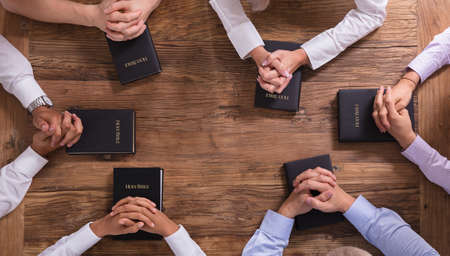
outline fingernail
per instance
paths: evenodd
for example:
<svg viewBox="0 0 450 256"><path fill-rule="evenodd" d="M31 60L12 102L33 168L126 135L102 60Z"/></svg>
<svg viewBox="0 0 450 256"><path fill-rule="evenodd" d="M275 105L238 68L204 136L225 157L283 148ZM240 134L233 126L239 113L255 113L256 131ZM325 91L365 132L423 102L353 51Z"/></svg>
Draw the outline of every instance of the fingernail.
<svg viewBox="0 0 450 256"><path fill-rule="evenodd" d="M144 223L140 222L139 224L138 222L138 227L141 228L144 226ZM154 225L155 224L152 224L152 228Z"/></svg>
<svg viewBox="0 0 450 256"><path fill-rule="evenodd" d="M50 127L49 131L52 132L56 129L54 127Z"/></svg>
<svg viewBox="0 0 450 256"><path fill-rule="evenodd" d="M111 211L110 216L114 216L114 212L112 212Z"/></svg>
<svg viewBox="0 0 450 256"><path fill-rule="evenodd" d="M60 146L64 146L64 143L60 143Z"/></svg>
<svg viewBox="0 0 450 256"><path fill-rule="evenodd" d="M120 220L119 219L119 224L124 225L124 221Z"/></svg>
<svg viewBox="0 0 450 256"><path fill-rule="evenodd" d="M153 222L151 225L152 228L156 226L155 225Z"/></svg>
<svg viewBox="0 0 450 256"><path fill-rule="evenodd" d="M291 76L291 75L288 71L284 71L284 75L286 78L290 78Z"/></svg>
<svg viewBox="0 0 450 256"><path fill-rule="evenodd" d="M262 63L263 68L265 66L266 66L268 61L266 60L265 59Z"/></svg>

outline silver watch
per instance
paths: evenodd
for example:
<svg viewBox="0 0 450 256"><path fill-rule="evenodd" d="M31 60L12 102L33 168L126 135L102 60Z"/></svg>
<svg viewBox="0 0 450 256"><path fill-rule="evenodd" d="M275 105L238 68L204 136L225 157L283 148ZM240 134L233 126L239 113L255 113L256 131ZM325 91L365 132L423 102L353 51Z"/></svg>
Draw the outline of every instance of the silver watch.
<svg viewBox="0 0 450 256"><path fill-rule="evenodd" d="M37 108L43 106L50 107L48 108L53 107L53 103L48 97L44 95L45 96L41 96L34 100L27 108L27 110L31 113Z"/></svg>

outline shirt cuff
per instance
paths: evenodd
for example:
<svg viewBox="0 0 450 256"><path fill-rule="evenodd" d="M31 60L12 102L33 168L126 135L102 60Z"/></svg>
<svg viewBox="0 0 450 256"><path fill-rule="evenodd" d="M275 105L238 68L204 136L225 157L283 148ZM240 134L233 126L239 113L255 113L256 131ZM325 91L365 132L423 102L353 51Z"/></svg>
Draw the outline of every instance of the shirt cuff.
<svg viewBox="0 0 450 256"><path fill-rule="evenodd" d="M233 28L228 34L228 36L233 45L241 59L247 58L252 50L259 46L264 46L264 43L262 39L254 26L251 22L245 22Z"/></svg>
<svg viewBox="0 0 450 256"><path fill-rule="evenodd" d="M164 238L167 244L168 244L172 251L174 255L190 255L190 254L186 252L194 252L196 247L195 246L193 241L188 233L185 228L181 225L179 225L179 229L174 233L169 236Z"/></svg>
<svg viewBox="0 0 450 256"><path fill-rule="evenodd" d="M341 52L346 49L338 49L333 41L328 34L330 30L328 30L323 32L306 42L301 46L305 51L309 59L311 64L311 68L314 70L320 67L328 62L337 56Z"/></svg>
<svg viewBox="0 0 450 256"><path fill-rule="evenodd" d="M89 223L85 225L76 232L71 235L69 239L70 239L70 243L68 243L72 251L79 255L83 254L86 251L100 241L102 238L99 237L95 235L95 233L91 230L90 225L93 222L89 222Z"/></svg>
<svg viewBox="0 0 450 256"><path fill-rule="evenodd" d="M366 225L370 225L372 219L373 220L376 213L377 208L368 201L361 195L354 201L354 202L351 206L344 214L344 215L357 229L361 234L364 234L366 229Z"/></svg>
<svg viewBox="0 0 450 256"><path fill-rule="evenodd" d="M289 218L275 212L271 210L268 210L260 227L260 230L272 236L279 238L283 240L288 241L291 233L292 228L294 223L294 219Z"/></svg>
<svg viewBox="0 0 450 256"><path fill-rule="evenodd" d="M29 178L32 178L47 164L48 160L44 158L37 153L30 147L28 147L23 153L16 158L12 164L13 168L13 169L17 170L24 175Z"/></svg>
<svg viewBox="0 0 450 256"><path fill-rule="evenodd" d="M409 68L413 70L419 75L420 79L420 83L423 83L434 71L433 69L429 67L429 60L427 60L425 55L421 54L414 58L408 66Z"/></svg>
<svg viewBox="0 0 450 256"><path fill-rule="evenodd" d="M24 108L28 108L29 105L36 99L42 96L46 95L37 82L34 77L30 75L24 78L17 82L14 86L14 94L18 99L20 101Z"/></svg>
<svg viewBox="0 0 450 256"><path fill-rule="evenodd" d="M402 155L412 162L419 166L423 165L427 160L430 156L430 152L433 152L433 150L418 134L415 139L412 143L407 149L402 152Z"/></svg>

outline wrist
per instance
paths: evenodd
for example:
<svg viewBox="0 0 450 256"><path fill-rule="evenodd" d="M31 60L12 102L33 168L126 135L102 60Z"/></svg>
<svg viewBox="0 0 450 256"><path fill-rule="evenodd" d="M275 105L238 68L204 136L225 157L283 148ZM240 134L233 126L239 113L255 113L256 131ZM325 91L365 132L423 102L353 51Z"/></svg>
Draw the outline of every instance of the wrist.
<svg viewBox="0 0 450 256"><path fill-rule="evenodd" d="M36 108L32 111L31 115L32 113L32 116L34 116L40 113L40 112L44 112L48 110L50 108L47 106L40 106Z"/></svg>
<svg viewBox="0 0 450 256"><path fill-rule="evenodd" d="M48 153L50 153L49 151L39 147L40 146L34 145L36 144L32 144L30 147L38 154L43 157L45 158L46 157Z"/></svg>
<svg viewBox="0 0 450 256"><path fill-rule="evenodd" d="M94 234L98 237L102 238L107 235L108 235L105 228L104 222L104 218L100 218L102 219L97 220L90 224L90 228Z"/></svg>
<svg viewBox="0 0 450 256"><path fill-rule="evenodd" d="M309 65L309 60L308 56L303 48L301 48L294 51L294 52L296 63L296 69L297 69L302 66L307 65ZM292 72L296 71L294 70L290 71Z"/></svg>
<svg viewBox="0 0 450 256"><path fill-rule="evenodd" d="M162 230L160 235L164 236L162 237L167 237L173 234L177 231L178 231L179 227L177 224L170 220L169 221L169 222Z"/></svg>
<svg viewBox="0 0 450 256"><path fill-rule="evenodd" d="M418 73L411 69L409 69L403 76L402 78L405 80L409 81L408 83L409 87L410 85L411 91L414 91L417 86L420 82L420 77Z"/></svg>
<svg viewBox="0 0 450 256"><path fill-rule="evenodd" d="M293 219L297 214L294 213L290 208L288 204L283 203L282 205L277 212L281 215L285 216L285 217Z"/></svg>
<svg viewBox="0 0 450 256"><path fill-rule="evenodd" d="M80 8L83 10L79 11L81 17L80 21L81 25L89 27L96 27L100 29L103 29L98 25L96 23L98 15L99 17L99 12L101 12L100 3L99 4L89 5L82 5L78 8Z"/></svg>
<svg viewBox="0 0 450 256"><path fill-rule="evenodd" d="M397 140L401 147L405 150L411 145L416 138L416 136L417 136L415 132L411 130L410 132L403 136L399 136Z"/></svg>
<svg viewBox="0 0 450 256"><path fill-rule="evenodd" d="M342 202L340 207L339 210L342 213L344 213L349 209L356 199L352 196L344 192L344 194Z"/></svg>
<svg viewBox="0 0 450 256"><path fill-rule="evenodd" d="M263 46L259 46L255 48L249 54L258 66L262 66L262 64L269 54L264 48Z"/></svg>

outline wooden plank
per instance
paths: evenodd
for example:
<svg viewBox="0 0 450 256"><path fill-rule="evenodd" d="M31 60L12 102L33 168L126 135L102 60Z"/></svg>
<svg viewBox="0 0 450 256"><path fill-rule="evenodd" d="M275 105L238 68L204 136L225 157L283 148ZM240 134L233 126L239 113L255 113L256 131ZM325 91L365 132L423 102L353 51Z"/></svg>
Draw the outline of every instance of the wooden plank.
<svg viewBox="0 0 450 256"><path fill-rule="evenodd" d="M1 146L0 155L0 167L12 161L26 148L26 144L24 140L24 135L26 131L27 114L15 97L2 90L0 90L0 126L0 142ZM22 255L23 251L24 235L24 220L23 216L24 210L24 205L22 202L13 212L0 219L0 247L0 251L5 255ZM0 33L4 36L19 50L26 55L28 47L28 42L24 28L27 24L21 17L8 13L0 5Z"/></svg>
<svg viewBox="0 0 450 256"><path fill-rule="evenodd" d="M445 67L427 80L418 90L418 96L420 105L419 114L420 121L419 130L419 134L433 147L446 157L450 156L450 91L448 87L450 83L449 67ZM421 233L426 240L443 255L450 255L450 230L446 227L450 227L450 198L444 190L434 184L430 183L424 176L421 176L421 202L420 229ZM433 38L436 34L440 33L450 25L450 19L447 12L450 8L450 2L445 0L425 1L419 0L417 9L418 15L418 41L419 43L418 52L421 52Z"/></svg>

